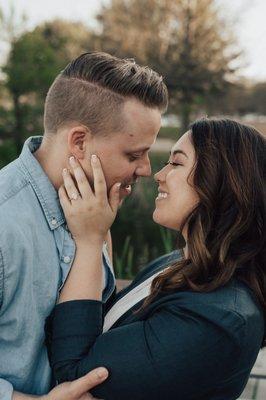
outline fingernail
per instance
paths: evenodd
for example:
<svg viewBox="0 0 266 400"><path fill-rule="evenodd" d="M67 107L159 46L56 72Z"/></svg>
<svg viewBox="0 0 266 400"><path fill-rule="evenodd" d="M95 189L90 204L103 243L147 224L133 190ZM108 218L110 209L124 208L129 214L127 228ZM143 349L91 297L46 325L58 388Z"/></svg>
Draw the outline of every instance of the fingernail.
<svg viewBox="0 0 266 400"><path fill-rule="evenodd" d="M67 174L67 169L65 167L63 170L63 174Z"/></svg>
<svg viewBox="0 0 266 400"><path fill-rule="evenodd" d="M117 189L120 189L121 185L121 183L117 183Z"/></svg>
<svg viewBox="0 0 266 400"><path fill-rule="evenodd" d="M72 155L69 159L69 160L71 164L75 164L75 157L73 156Z"/></svg>
<svg viewBox="0 0 266 400"><path fill-rule="evenodd" d="M108 374L108 371L104 368L98 368L96 372L99 379L103 379L107 378Z"/></svg>
<svg viewBox="0 0 266 400"><path fill-rule="evenodd" d="M94 153L91 157L91 160L94 164L97 160L97 157Z"/></svg>

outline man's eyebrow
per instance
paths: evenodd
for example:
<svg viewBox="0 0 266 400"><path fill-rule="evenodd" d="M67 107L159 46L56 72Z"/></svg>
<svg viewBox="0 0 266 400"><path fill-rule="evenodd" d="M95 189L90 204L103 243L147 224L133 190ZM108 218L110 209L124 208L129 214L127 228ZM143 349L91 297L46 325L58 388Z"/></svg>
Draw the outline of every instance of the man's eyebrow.
<svg viewBox="0 0 266 400"><path fill-rule="evenodd" d="M187 154L182 150L179 150L177 149L173 151L170 151L170 155L174 156L174 155L178 154L182 154L183 155L187 158L188 158Z"/></svg>

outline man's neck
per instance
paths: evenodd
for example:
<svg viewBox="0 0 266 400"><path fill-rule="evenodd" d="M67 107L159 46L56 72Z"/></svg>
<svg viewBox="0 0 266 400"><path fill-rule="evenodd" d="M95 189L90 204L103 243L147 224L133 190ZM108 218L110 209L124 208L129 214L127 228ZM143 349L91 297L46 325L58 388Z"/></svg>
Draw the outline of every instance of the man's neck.
<svg viewBox="0 0 266 400"><path fill-rule="evenodd" d="M56 153L49 145L47 145L44 140L41 145L34 154L33 154L41 166L56 190L58 190L61 185L63 181L61 172L65 166L64 162L58 154L58 150Z"/></svg>

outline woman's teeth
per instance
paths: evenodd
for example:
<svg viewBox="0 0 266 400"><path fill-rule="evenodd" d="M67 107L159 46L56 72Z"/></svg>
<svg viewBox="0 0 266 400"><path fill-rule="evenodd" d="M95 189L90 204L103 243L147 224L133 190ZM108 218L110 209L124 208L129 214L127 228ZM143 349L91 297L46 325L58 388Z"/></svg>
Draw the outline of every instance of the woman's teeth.
<svg viewBox="0 0 266 400"><path fill-rule="evenodd" d="M127 196L127 195L131 194L132 189L131 185L126 185L121 186L122 193Z"/></svg>
<svg viewBox="0 0 266 400"><path fill-rule="evenodd" d="M163 192L159 192L158 194L158 198L167 198L168 194L168 193Z"/></svg>

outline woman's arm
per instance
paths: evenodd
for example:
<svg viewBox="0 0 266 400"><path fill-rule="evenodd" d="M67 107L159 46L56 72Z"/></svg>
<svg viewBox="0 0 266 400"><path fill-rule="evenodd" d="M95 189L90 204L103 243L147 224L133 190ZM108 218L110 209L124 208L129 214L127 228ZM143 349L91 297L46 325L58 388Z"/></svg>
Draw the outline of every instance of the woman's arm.
<svg viewBox="0 0 266 400"><path fill-rule="evenodd" d="M75 184L69 172L65 169L63 172L64 186L59 189L59 198L67 220L68 225L76 244L76 252L74 261L66 282L60 294L59 303L72 300L85 299L96 300L100 301L102 296L103 277L102 270L102 248L104 241L108 235L109 228L115 218L119 202L119 189L120 185L115 184L112 188L108 200L105 180L99 159L92 157L92 167L94 178L94 193L90 186L85 174L77 160L71 157L70 161L77 184Z"/></svg>
<svg viewBox="0 0 266 400"><path fill-rule="evenodd" d="M103 241L93 243L89 242L83 245L77 245L75 258L67 279L59 297L58 304L66 301L84 299L88 299L101 301L102 297L103 276L102 267L102 251Z"/></svg>
<svg viewBox="0 0 266 400"><path fill-rule="evenodd" d="M109 370L109 378L101 385L92 391L93 395L108 400L124 400L188 398L208 398L208 391L213 389L218 381L229 374L233 365L232 360L237 362L240 351L237 337L244 337L243 325L242 320L225 310L220 319L227 320L228 326L234 327L236 334L228 334L227 329L220 329L218 325L208 320L195 311L194 305L178 307L178 298L175 303L167 304L150 314L146 319L112 329L102 335L102 306L100 302L77 301L59 304L56 308L50 324L52 339L49 346L50 350L50 360L54 375L59 382L75 379L99 365L103 365ZM204 309L205 305L201 305L199 309Z"/></svg>

